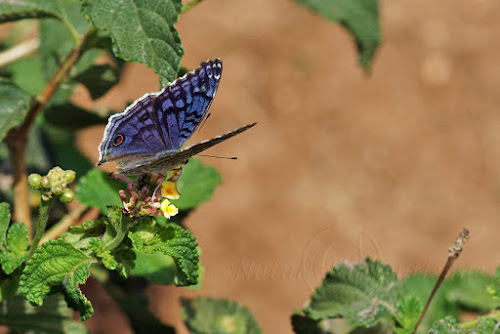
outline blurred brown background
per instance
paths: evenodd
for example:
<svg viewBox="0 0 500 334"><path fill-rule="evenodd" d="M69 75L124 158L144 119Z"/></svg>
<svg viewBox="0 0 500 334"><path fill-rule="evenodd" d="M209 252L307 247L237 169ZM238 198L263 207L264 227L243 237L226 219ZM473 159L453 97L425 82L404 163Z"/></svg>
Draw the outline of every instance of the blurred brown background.
<svg viewBox="0 0 500 334"><path fill-rule="evenodd" d="M353 40L345 30L322 19L290 0L207 0L180 18L177 26L185 48L184 66L193 68L206 59L220 57L224 63L223 80L211 110L213 114L196 140L209 138L253 121L260 122L255 128L212 149L209 154L239 156L237 162L205 158L204 162L215 166L225 178L211 202L205 203L188 217L187 224L199 241L206 270L201 290L195 291L173 287L153 286L150 291L153 309L165 321L177 326L179 333L188 333L179 318L179 296L206 296L230 298L250 307L265 333L291 333L290 315L294 308L301 308L332 265L345 260L356 261L365 256L383 260L403 276L416 271L438 272L446 259L447 249L464 226L471 230L471 240L454 268L476 268L492 272L500 262L498 165L500 161L500 38L500 0L404 0L380 2L380 18L384 39L368 77L359 66ZM134 64L127 67L123 82L96 103L119 109L126 103L158 88L157 76L143 66ZM90 281L89 297L94 303L96 313L88 323L94 332L131 332L123 318L118 323L108 319L118 308ZM78 140L92 160L97 162L97 147L102 137L103 127L82 131ZM87 99L85 89L80 89L82 101Z"/></svg>

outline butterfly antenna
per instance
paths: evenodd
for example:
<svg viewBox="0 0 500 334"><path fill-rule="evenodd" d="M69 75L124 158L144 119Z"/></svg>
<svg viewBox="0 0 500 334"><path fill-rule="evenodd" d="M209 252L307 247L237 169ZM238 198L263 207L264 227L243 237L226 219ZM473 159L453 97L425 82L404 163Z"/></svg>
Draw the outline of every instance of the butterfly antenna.
<svg viewBox="0 0 500 334"><path fill-rule="evenodd" d="M233 160L237 160L237 157L236 156L232 157L221 156L217 156L204 154L198 154L198 156L202 156L214 158L224 159Z"/></svg>

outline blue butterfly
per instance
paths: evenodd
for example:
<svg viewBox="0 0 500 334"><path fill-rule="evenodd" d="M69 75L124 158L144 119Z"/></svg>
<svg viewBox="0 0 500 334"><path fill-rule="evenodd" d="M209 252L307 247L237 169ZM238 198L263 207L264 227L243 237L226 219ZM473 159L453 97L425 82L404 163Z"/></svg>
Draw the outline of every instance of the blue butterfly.
<svg viewBox="0 0 500 334"><path fill-rule="evenodd" d="M201 63L200 67L179 78L159 92L146 94L127 107L124 112L111 116L105 129L104 136L99 147L100 158L97 165L101 165L107 162L118 160L119 174L134 175L145 173L162 173L173 170L177 166L184 164L193 156L254 126L256 123L249 124L230 132L193 145L186 148L180 149L184 142L191 137L204 119L217 91L222 73L222 63L220 59Z"/></svg>

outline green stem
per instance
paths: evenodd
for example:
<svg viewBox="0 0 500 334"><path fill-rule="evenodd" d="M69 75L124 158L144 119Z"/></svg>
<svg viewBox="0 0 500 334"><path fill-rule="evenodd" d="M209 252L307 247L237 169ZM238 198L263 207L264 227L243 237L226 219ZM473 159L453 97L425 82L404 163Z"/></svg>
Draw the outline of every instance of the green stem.
<svg viewBox="0 0 500 334"><path fill-rule="evenodd" d="M196 6L204 0L193 0L191 1L182 7L181 14L183 14L185 13Z"/></svg>
<svg viewBox="0 0 500 334"><path fill-rule="evenodd" d="M53 197L46 201L42 200L39 212L39 221L36 233L27 256L28 261L32 256L36 250L44 232L46 228L47 223L50 209L54 201Z"/></svg>
<svg viewBox="0 0 500 334"><path fill-rule="evenodd" d="M476 319L469 321L461 323L460 325L467 330L475 329L479 320L479 318L476 318ZM485 315L482 315L482 317L491 318L498 321L500 320L500 311L496 310L494 310L489 313Z"/></svg>

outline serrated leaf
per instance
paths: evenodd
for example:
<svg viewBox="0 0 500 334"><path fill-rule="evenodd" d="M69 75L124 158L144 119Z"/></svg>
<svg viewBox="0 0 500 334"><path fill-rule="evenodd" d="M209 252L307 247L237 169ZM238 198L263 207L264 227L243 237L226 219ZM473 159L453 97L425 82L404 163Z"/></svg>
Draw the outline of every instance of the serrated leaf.
<svg viewBox="0 0 500 334"><path fill-rule="evenodd" d="M417 323L421 313L423 309L422 302L421 304L420 299L414 296L405 296L398 302L398 310L395 318L401 327L402 328L395 328L395 332L398 334L412 334Z"/></svg>
<svg viewBox="0 0 500 334"><path fill-rule="evenodd" d="M377 0L295 0L299 3L311 9L328 20L334 22L339 23L347 29L351 33L355 40L359 54L359 61L365 70L369 70L371 64L376 51L380 43L380 32Z"/></svg>
<svg viewBox="0 0 500 334"><path fill-rule="evenodd" d="M191 333L198 334L206 333L233 334L253 334L262 333L257 322L251 312L246 307L242 306L235 302L225 299L221 299L203 298L199 297L194 299L181 298L181 316Z"/></svg>
<svg viewBox="0 0 500 334"><path fill-rule="evenodd" d="M106 94L114 85L118 83L118 70L110 66L111 65L94 65L90 67L84 71L73 78L73 80L82 84L85 86L94 100Z"/></svg>
<svg viewBox="0 0 500 334"><path fill-rule="evenodd" d="M142 63L151 68L159 75L162 87L177 78L180 60L184 52L180 42L180 37L174 26L180 13L182 6L182 0L145 0L141 1L135 0L112 0L108 1L90 0L82 0L82 11L96 28L105 30L111 37L113 41L113 50L116 55L124 60Z"/></svg>
<svg viewBox="0 0 500 334"><path fill-rule="evenodd" d="M90 126L107 123L108 117L102 117L93 112L88 111L82 108L69 103L60 104L52 105L45 110L43 114L45 121L60 128L70 131L75 131Z"/></svg>
<svg viewBox="0 0 500 334"><path fill-rule="evenodd" d="M6 236L7 230L9 226L10 220L11 219L10 206L9 204L4 202L5 203L0 203L0 242L4 249L5 247L6 249Z"/></svg>
<svg viewBox="0 0 500 334"><path fill-rule="evenodd" d="M467 331L462 327L460 326L458 322L454 317L450 316L447 317L436 322L432 327L427 333L430 334L439 334L460 333L464 333Z"/></svg>
<svg viewBox="0 0 500 334"><path fill-rule="evenodd" d="M125 189L126 185L122 182L111 180L107 174L94 168L88 172L85 176L81 177L75 189L76 198L79 202L89 206L99 208L101 212L105 214L108 211L107 206L118 205L122 205L118 192L121 189Z"/></svg>
<svg viewBox="0 0 500 334"><path fill-rule="evenodd" d="M436 293L419 327L421 329L426 330L432 326L436 321L450 315L454 317L459 317L459 306L450 302L447 298L447 292L446 283L443 283ZM401 282L401 290L404 295L417 297L422 305L425 305L437 280L437 276L426 274L414 274L404 278Z"/></svg>
<svg viewBox="0 0 500 334"><path fill-rule="evenodd" d="M110 250L108 250L106 245L101 239L97 238L91 238L89 241L89 249L94 252L96 256L100 258L103 264L107 269L111 270L115 270L117 267L117 263L113 257L112 256Z"/></svg>
<svg viewBox="0 0 500 334"><path fill-rule="evenodd" d="M174 283L174 278L177 271L177 267L173 258L162 253L155 253L149 254L137 251L135 251L136 259L134 268L130 271L132 275L143 277L152 283L156 284L169 285Z"/></svg>
<svg viewBox="0 0 500 334"><path fill-rule="evenodd" d="M129 233L129 237L132 242L133 248L137 251L149 254L160 252L173 258L177 266L177 272L174 278L174 283L179 286L195 285L198 281L198 268L199 256L197 248L198 245L193 235L187 230L178 225L172 223L161 226L157 224L152 219L149 221L143 221L133 226Z"/></svg>
<svg viewBox="0 0 500 334"><path fill-rule="evenodd" d="M93 308L90 302L83 294L79 288L79 285L85 283L89 275L88 266L79 266L70 274L72 275L67 275L63 281L63 290L66 302L72 308L80 313L80 320L85 321L89 319L93 313Z"/></svg>
<svg viewBox="0 0 500 334"><path fill-rule="evenodd" d="M500 332L500 321L491 318L485 317L480 317L476 327L475 331L471 331L471 333L480 334L499 334Z"/></svg>
<svg viewBox="0 0 500 334"><path fill-rule="evenodd" d="M0 80L0 143L4 138L9 130L21 124L26 116L31 102L31 98L25 91L14 85L3 80Z"/></svg>
<svg viewBox="0 0 500 334"><path fill-rule="evenodd" d="M184 167L184 171L178 182L178 189L181 196L178 200L172 200L171 202L180 210L187 210L192 209L198 206L202 203L212 198L215 188L223 181L220 175L213 167L202 164L199 159L191 159Z"/></svg>
<svg viewBox="0 0 500 334"><path fill-rule="evenodd" d="M66 293L71 292L71 287L78 283L84 282L89 274L88 269L93 260L80 250L76 249L70 244L60 240L50 240L37 249L35 253L27 262L20 281L21 291L29 301L39 305L43 305L43 299L49 294L63 290L63 281L65 284Z"/></svg>
<svg viewBox="0 0 500 334"><path fill-rule="evenodd" d="M66 333L83 334L88 332L83 324L72 320L73 313L67 306L61 295L50 296L46 298L43 306L39 307L33 306L20 295L16 295L4 301L0 305L0 323L22 333L36 333L57 334Z"/></svg>
<svg viewBox="0 0 500 334"><path fill-rule="evenodd" d="M67 231L60 239L72 244L75 248L82 249L89 249L88 243L91 238L99 236L103 234L105 230L105 226L104 219L99 219L95 221L90 220L85 222L80 225L69 226Z"/></svg>
<svg viewBox="0 0 500 334"><path fill-rule="evenodd" d="M9 229L7 235L7 251L0 252L0 262L2 266L3 271L7 274L11 274L15 270L26 260L27 249L28 245L28 234L27 227L22 223L14 223Z"/></svg>
<svg viewBox="0 0 500 334"><path fill-rule="evenodd" d="M371 327L375 326L381 319L390 318L391 313L396 309L395 302L398 296L396 275L389 266L385 266L379 261L374 261L368 258L364 261L352 264L346 263L335 266L332 271L328 272L322 284L311 297L311 302L304 310L307 315L315 320L338 317L344 318L356 326Z"/></svg>

